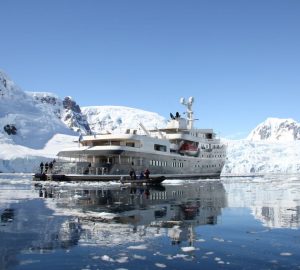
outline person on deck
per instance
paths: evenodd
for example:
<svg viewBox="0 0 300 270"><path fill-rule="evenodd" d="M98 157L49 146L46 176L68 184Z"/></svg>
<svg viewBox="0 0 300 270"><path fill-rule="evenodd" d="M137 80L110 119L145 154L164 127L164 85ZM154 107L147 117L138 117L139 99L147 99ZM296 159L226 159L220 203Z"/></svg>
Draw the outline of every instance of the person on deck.
<svg viewBox="0 0 300 270"><path fill-rule="evenodd" d="M148 168L147 168L144 173L144 174L147 180L148 179L149 179L150 172Z"/></svg>
<svg viewBox="0 0 300 270"><path fill-rule="evenodd" d="M131 168L129 173L131 180L137 179L136 178L136 174L133 168Z"/></svg>
<svg viewBox="0 0 300 270"><path fill-rule="evenodd" d="M52 173L53 166L53 162L50 162L49 165L49 173Z"/></svg>
<svg viewBox="0 0 300 270"><path fill-rule="evenodd" d="M47 161L44 166L45 168L45 173L49 172L48 171L48 168L49 166Z"/></svg>
<svg viewBox="0 0 300 270"><path fill-rule="evenodd" d="M42 161L40 164L40 171L42 175L44 169L44 165Z"/></svg>

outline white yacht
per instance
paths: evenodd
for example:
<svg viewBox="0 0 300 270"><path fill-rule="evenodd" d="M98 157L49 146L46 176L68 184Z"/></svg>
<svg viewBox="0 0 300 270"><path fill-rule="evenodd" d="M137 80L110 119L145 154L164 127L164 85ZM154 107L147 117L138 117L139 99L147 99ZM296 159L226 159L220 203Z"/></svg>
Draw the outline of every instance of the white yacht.
<svg viewBox="0 0 300 270"><path fill-rule="evenodd" d="M55 164L57 172L68 174L109 175L128 176L130 171L138 178L141 173L148 169L152 175L163 176L167 178L219 178L226 159L226 147L216 136L212 129L197 129L193 127L194 121L192 106L195 98L191 97L187 100L181 97L180 101L186 108L186 118L181 117L178 112L174 115L170 114L171 118L164 129L147 130L142 123L139 124L144 133L140 134L136 130L129 129L123 134L104 134L86 135L81 138L78 146L71 149L64 149L58 153L59 161Z"/></svg>

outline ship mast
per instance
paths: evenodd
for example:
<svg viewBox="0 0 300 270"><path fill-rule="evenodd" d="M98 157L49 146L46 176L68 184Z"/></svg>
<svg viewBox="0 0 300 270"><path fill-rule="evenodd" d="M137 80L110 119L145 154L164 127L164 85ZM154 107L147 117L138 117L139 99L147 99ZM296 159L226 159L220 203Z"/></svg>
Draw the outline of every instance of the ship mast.
<svg viewBox="0 0 300 270"><path fill-rule="evenodd" d="M187 128L191 130L192 128L193 130L193 120L194 122L193 113L192 107L194 100L194 98L193 97L189 97L188 101L185 101L185 98L181 98L180 101L181 104L187 107L187 112L186 110L187 116Z"/></svg>

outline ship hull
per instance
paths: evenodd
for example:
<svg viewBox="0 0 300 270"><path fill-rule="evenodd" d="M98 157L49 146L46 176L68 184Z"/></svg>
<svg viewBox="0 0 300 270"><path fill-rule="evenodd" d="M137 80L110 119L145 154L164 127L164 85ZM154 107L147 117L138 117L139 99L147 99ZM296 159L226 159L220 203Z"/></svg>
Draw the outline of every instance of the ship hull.
<svg viewBox="0 0 300 270"><path fill-rule="evenodd" d="M131 151L99 151L90 153L83 157L82 158L86 161L77 162L59 162L55 165L59 173L68 174L96 175L129 176L130 170L134 170L135 177L139 178L142 172L149 168L151 175L160 175L169 179L178 178L219 178L225 161L225 158L208 158L208 155L200 152L199 157L184 156L176 154L162 154L142 153Z"/></svg>

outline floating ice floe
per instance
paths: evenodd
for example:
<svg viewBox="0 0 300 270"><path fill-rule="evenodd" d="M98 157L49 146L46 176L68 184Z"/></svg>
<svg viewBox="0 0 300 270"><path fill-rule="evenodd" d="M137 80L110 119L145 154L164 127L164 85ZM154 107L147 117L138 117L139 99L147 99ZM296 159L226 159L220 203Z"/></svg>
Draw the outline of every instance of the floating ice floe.
<svg viewBox="0 0 300 270"><path fill-rule="evenodd" d="M135 254L133 256L134 259L142 260L146 260L147 257L145 256L143 256Z"/></svg>
<svg viewBox="0 0 300 270"><path fill-rule="evenodd" d="M155 263L155 267L156 266L160 268L165 268L168 267L164 264L160 263Z"/></svg>
<svg viewBox="0 0 300 270"><path fill-rule="evenodd" d="M181 250L184 252L191 252L197 249L194 247L181 247Z"/></svg>
<svg viewBox="0 0 300 270"><path fill-rule="evenodd" d="M294 254L287 252L284 252L280 253L280 256L291 256Z"/></svg>
<svg viewBox="0 0 300 270"><path fill-rule="evenodd" d="M226 241L222 238L214 237L213 240L220 242L224 242Z"/></svg>
<svg viewBox="0 0 300 270"><path fill-rule="evenodd" d="M115 261L119 263L127 263L128 261L128 257L121 257L115 260Z"/></svg>
<svg viewBox="0 0 300 270"><path fill-rule="evenodd" d="M177 254L171 257L172 259L181 258L185 258L188 256L184 254Z"/></svg>
<svg viewBox="0 0 300 270"><path fill-rule="evenodd" d="M102 257L101 255L101 259L104 261L110 262L114 262L115 260L109 256L107 255L103 255Z"/></svg>
<svg viewBox="0 0 300 270"><path fill-rule="evenodd" d="M136 250L146 250L147 248L147 246L145 245L139 245L135 246L128 246L127 249Z"/></svg>

